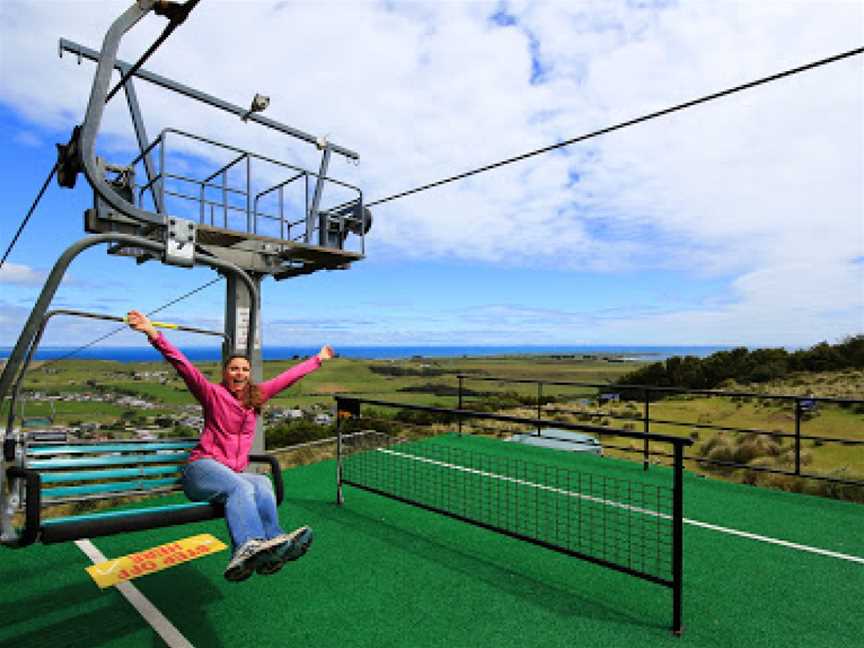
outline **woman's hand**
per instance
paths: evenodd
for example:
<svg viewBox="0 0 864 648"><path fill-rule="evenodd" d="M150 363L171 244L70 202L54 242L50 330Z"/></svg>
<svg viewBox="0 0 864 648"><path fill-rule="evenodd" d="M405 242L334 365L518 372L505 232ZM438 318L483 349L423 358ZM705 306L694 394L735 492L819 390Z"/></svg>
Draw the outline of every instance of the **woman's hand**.
<svg viewBox="0 0 864 648"><path fill-rule="evenodd" d="M127 314L126 319L127 323L133 330L147 334L148 339L154 339L158 334L155 328L151 323L148 317L139 311L135 310L130 310Z"/></svg>
<svg viewBox="0 0 864 648"><path fill-rule="evenodd" d="M330 359L334 357L335 353L333 349L330 345L324 345L321 349L317 355L320 360L322 361Z"/></svg>

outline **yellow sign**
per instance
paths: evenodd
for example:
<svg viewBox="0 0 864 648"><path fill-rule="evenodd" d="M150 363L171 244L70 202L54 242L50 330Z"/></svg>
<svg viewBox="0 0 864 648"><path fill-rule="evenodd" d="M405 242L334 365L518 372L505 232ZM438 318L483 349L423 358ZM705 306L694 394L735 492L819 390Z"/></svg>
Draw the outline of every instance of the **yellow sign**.
<svg viewBox="0 0 864 648"><path fill-rule="evenodd" d="M160 571L169 567L226 549L226 545L210 534L201 534L110 560L90 566L85 569L100 588L106 588L128 580Z"/></svg>

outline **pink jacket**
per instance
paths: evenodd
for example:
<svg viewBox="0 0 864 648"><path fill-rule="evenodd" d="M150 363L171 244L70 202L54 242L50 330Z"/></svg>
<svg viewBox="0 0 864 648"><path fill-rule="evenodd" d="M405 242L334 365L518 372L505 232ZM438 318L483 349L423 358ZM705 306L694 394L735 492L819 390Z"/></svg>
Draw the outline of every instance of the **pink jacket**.
<svg viewBox="0 0 864 648"><path fill-rule="evenodd" d="M244 407L224 385L210 382L189 360L160 333L150 342L176 370L183 379L190 391L203 407L204 425L197 445L190 454L189 462L202 458L211 458L227 466L236 472L242 472L249 463L248 458L255 435L256 415L253 409ZM320 367L322 361L317 356L313 356L272 379L258 384L265 402L306 375Z"/></svg>

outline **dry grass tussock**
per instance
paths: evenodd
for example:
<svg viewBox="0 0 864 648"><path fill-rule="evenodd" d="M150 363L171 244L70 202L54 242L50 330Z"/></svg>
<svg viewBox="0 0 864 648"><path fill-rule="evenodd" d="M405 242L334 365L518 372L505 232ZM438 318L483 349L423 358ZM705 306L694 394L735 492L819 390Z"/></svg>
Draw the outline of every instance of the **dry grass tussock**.
<svg viewBox="0 0 864 648"><path fill-rule="evenodd" d="M810 479L792 475L771 473L766 470L779 470L791 472L795 465L795 451L792 445L786 447L770 436L757 434L730 434L720 433L695 447L694 454L702 458L698 466L706 472L732 480L752 485L864 503L864 487L816 479ZM832 471L826 476L836 479L851 479L848 468L842 467ZM802 468L812 463L812 455L806 451L801 451L800 461ZM750 468L744 468L730 464L744 464Z"/></svg>
<svg viewBox="0 0 864 648"><path fill-rule="evenodd" d="M857 399L864 400L864 370L856 369L851 369L843 371L823 372L804 372L790 375L780 379L759 383L737 383L731 380L720 387L725 390L761 393L772 395L796 395L801 396L812 395L817 397Z"/></svg>

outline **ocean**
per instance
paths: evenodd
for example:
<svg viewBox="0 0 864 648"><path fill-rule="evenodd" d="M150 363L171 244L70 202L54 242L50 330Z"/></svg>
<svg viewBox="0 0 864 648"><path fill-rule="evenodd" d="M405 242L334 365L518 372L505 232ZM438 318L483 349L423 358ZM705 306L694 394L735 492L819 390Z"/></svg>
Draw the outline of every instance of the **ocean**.
<svg viewBox="0 0 864 648"><path fill-rule="evenodd" d="M669 357L690 355L702 358L716 352L733 348L726 346L657 346L625 345L543 346L350 346L336 347L337 353L342 357L374 360L471 356L477 357L529 355L593 355L618 357L647 362L661 361ZM37 350L36 360L55 360L66 356L77 359L135 362L157 361L162 357L150 346L134 347L91 347L78 352L77 347L43 347ZM263 350L264 360L280 360L307 357L318 352L319 347L265 346ZM221 358L218 346L207 347L184 346L182 350L190 360L200 362L217 361ZM6 359L11 352L11 347L0 347L0 359Z"/></svg>

